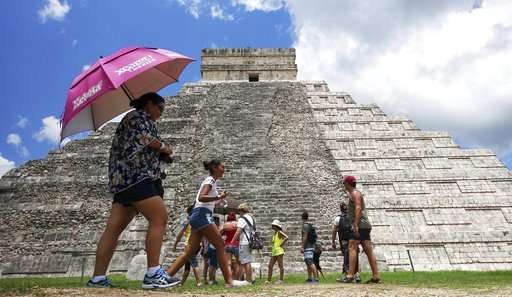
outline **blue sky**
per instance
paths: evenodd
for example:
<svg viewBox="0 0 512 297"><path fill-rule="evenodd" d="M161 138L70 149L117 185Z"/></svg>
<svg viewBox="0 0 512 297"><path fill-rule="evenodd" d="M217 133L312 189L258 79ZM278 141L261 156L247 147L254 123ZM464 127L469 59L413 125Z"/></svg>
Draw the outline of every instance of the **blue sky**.
<svg viewBox="0 0 512 297"><path fill-rule="evenodd" d="M182 74L181 81L197 81L200 77L200 52L202 48L215 46L222 47L289 47L292 41L290 35L283 29L290 25L289 15L283 9L268 13L239 10L235 20L225 21L218 18L207 17L198 19L188 13L179 3L161 0L142 1L130 0L103 1L68 1L69 11L62 20L49 18L44 23L37 13L48 1L0 1L0 10L9 12L0 21L0 35L5 44L0 48L0 57L4 70L1 74L2 87L0 91L2 106L0 121L0 152L3 158L14 161L17 165L27 160L44 157L49 150L57 146L51 132L37 136L43 126L42 119L51 116L59 118L62 112L68 88L73 78L81 72L83 66L92 64L100 55L107 55L120 48L130 45L145 45L170 49L197 59ZM181 83L161 91L162 95L173 95ZM19 135L19 139L15 136L8 139L9 134Z"/></svg>
<svg viewBox="0 0 512 297"><path fill-rule="evenodd" d="M68 88L72 79L101 55L107 55L120 48L131 45L144 45L170 49L197 59L182 74L181 81L197 81L200 77L200 49L207 47L296 47L300 79L325 79L332 90L349 92L358 103L377 103L387 114L408 116L424 130L441 130L450 132L460 146L472 148L491 148L512 169L512 135L509 131L512 126L512 86L509 82L512 65L512 21L507 12L512 11L512 2L503 0L486 1L478 0L429 1L387 0L376 1L336 0L309 1L303 0L111 0L34 0L30 1L0 1L0 9L5 12L0 22L0 36L4 43L0 50L1 80L0 97L2 108L0 120L0 169L19 165L28 160L43 158L49 150L57 147L57 120L61 115ZM179 83L162 91L162 95L172 95L181 87Z"/></svg>

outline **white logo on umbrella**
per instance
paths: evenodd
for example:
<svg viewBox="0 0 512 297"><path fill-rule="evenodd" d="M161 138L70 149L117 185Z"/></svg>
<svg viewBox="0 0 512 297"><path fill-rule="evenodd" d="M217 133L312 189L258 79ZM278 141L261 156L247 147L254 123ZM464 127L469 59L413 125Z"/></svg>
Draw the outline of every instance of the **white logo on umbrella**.
<svg viewBox="0 0 512 297"><path fill-rule="evenodd" d="M101 80L95 85L94 85L81 95L74 100L73 101L73 110L75 110L87 101L87 100L95 95L101 90L103 81Z"/></svg>
<svg viewBox="0 0 512 297"><path fill-rule="evenodd" d="M126 72L132 72L152 63L156 61L157 60L150 55L145 55L137 60L114 71L120 76Z"/></svg>

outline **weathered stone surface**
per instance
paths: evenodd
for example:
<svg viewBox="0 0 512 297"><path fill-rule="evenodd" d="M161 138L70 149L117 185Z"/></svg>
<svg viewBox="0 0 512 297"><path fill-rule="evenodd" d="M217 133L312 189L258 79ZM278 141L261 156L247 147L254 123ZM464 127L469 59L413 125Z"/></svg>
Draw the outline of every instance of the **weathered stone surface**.
<svg viewBox="0 0 512 297"><path fill-rule="evenodd" d="M295 49L283 48L270 48L266 49L250 48L220 48L214 49L211 48L202 50L201 75L203 81L227 81L231 80L248 81L250 76L257 77L258 81L296 80L297 70L297 66L295 63Z"/></svg>
<svg viewBox="0 0 512 297"><path fill-rule="evenodd" d="M136 255L132 258L128 267L128 272L127 270L126 275L127 279L134 280L139 280L144 278L144 274L146 273L147 269L147 256L145 253L141 253L137 255Z"/></svg>

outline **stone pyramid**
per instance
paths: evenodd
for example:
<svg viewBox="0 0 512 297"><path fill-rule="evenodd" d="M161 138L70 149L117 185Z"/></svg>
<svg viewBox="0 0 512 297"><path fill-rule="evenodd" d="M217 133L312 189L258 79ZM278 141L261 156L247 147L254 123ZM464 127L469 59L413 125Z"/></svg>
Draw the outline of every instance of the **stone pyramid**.
<svg viewBox="0 0 512 297"><path fill-rule="evenodd" d="M168 176L164 183L166 193L164 198L169 210L170 224L162 252L164 262L171 262L176 255L171 249L185 207L193 201L199 184L204 176L200 161L213 157L225 160L227 172L221 186L237 198L250 204L259 227L268 242L271 236L270 221L276 218L284 222L290 236L285 262L288 271L304 271L299 247L302 210L309 210L325 248L329 246L331 222L343 197L339 181L342 174L354 174L366 196L380 268L393 270L474 270L512 269L512 174L490 150L461 150L447 133L421 131L407 118L386 115L375 105L357 105L347 93L331 92L324 81L296 81L295 49L204 49L202 53L202 81L184 85L178 95L170 98L159 125L164 140L173 145L178 157L174 164L165 166ZM106 175L109 148L116 124L110 124L85 139L71 142L62 149L51 152L46 159L30 161L0 178L0 271L2 276L91 274L96 243L105 224L111 202ZM110 273L126 273L132 259L144 249L146 220L138 216L122 235L110 267ZM325 251L321 259L324 270L340 270L341 259L336 251ZM270 251L266 249L256 258L265 268Z"/></svg>

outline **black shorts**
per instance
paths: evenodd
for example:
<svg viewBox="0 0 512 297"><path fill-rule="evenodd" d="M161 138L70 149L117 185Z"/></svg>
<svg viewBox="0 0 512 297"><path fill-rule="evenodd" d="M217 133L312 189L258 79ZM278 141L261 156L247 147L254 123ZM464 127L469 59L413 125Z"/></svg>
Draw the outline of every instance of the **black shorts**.
<svg viewBox="0 0 512 297"><path fill-rule="evenodd" d="M126 207L131 207L133 202L144 200L151 197L158 196L162 198L164 194L164 190L161 179L153 180L148 178L122 191L115 194L113 198L113 203L119 203Z"/></svg>
<svg viewBox="0 0 512 297"><path fill-rule="evenodd" d="M357 239L354 234L355 233L351 233L351 237L350 240L352 240L367 241L365 240L371 241L370 232L371 234L371 229L359 229L359 236Z"/></svg>

